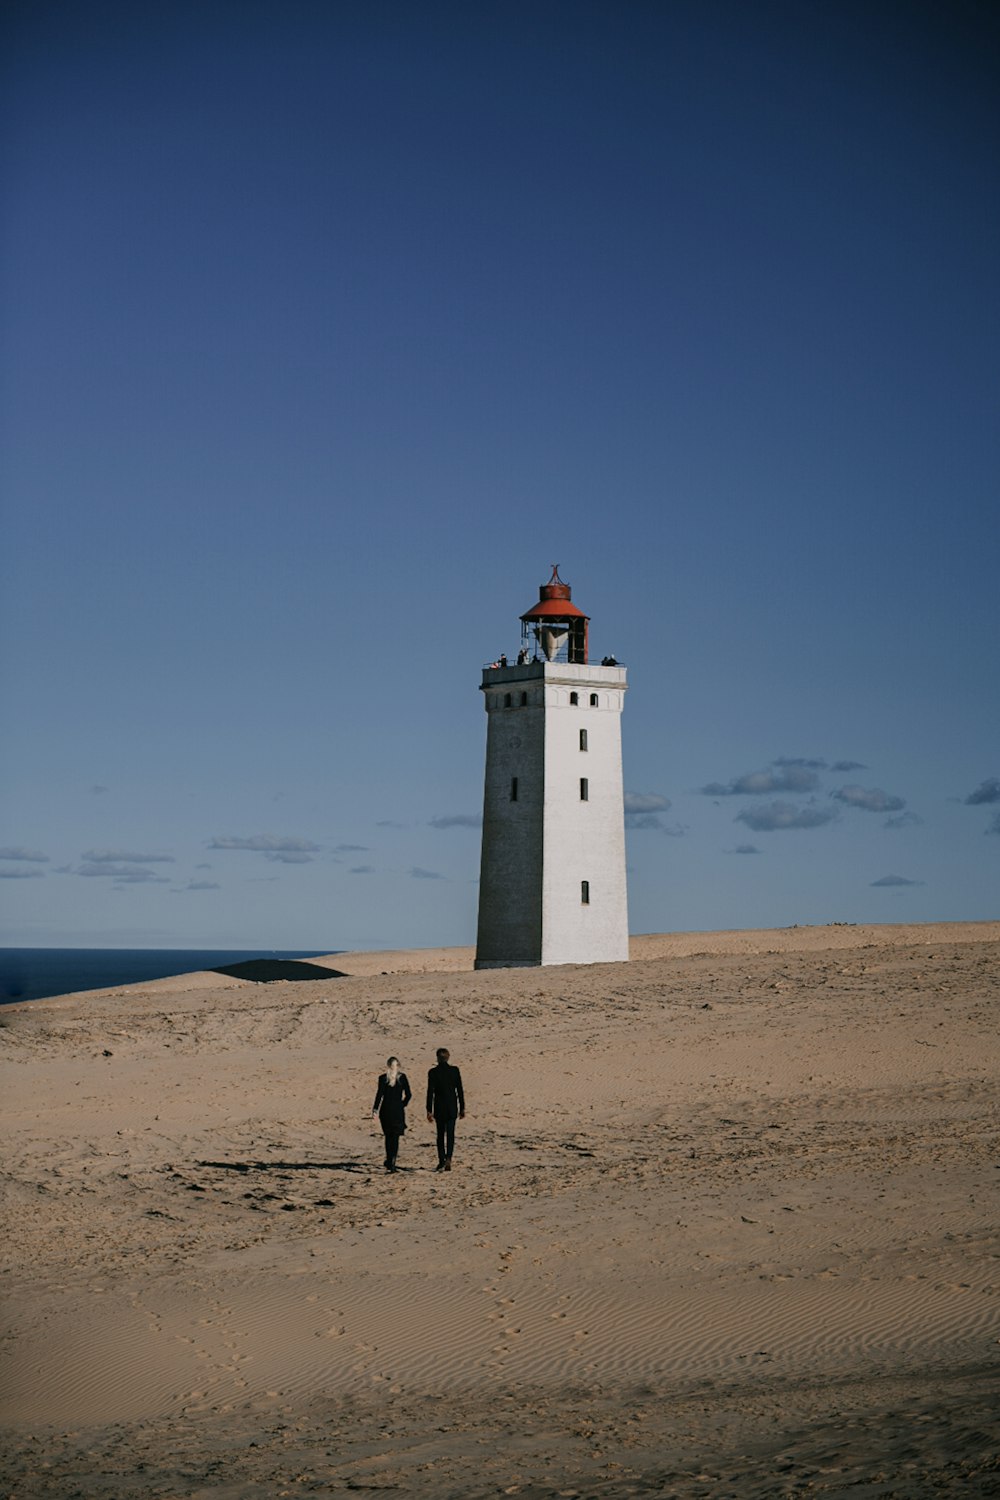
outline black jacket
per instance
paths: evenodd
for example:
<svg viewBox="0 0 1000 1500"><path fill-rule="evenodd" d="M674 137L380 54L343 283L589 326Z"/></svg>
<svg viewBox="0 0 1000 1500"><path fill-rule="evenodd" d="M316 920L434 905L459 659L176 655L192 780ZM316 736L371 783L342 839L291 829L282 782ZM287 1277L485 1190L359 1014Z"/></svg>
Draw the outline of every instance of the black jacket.
<svg viewBox="0 0 1000 1500"><path fill-rule="evenodd" d="M449 1063L440 1063L429 1070L428 1079L426 1111L438 1119L453 1119L465 1110L464 1092L459 1068Z"/></svg>
<svg viewBox="0 0 1000 1500"><path fill-rule="evenodd" d="M384 1073L379 1076L373 1111L378 1111L383 1130L387 1127L395 1131L403 1132L406 1128L404 1111L412 1096L411 1090L406 1075L402 1073L398 1075L396 1084L390 1088L387 1083L387 1075Z"/></svg>

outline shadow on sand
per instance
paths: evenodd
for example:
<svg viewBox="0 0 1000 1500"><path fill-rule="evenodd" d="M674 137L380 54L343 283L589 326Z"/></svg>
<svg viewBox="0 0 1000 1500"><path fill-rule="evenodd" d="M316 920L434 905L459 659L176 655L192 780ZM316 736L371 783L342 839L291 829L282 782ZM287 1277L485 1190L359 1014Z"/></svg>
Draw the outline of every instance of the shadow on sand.
<svg viewBox="0 0 1000 1500"><path fill-rule="evenodd" d="M335 1171L368 1173L371 1169L370 1164L351 1161L325 1162L285 1161L220 1161L204 1160L197 1163L200 1168L211 1168L245 1174L250 1172L291 1171Z"/></svg>
<svg viewBox="0 0 1000 1500"><path fill-rule="evenodd" d="M220 966L210 972L260 983L270 983L282 981L302 981L325 980L348 976L341 971L304 961L269 959L258 959Z"/></svg>

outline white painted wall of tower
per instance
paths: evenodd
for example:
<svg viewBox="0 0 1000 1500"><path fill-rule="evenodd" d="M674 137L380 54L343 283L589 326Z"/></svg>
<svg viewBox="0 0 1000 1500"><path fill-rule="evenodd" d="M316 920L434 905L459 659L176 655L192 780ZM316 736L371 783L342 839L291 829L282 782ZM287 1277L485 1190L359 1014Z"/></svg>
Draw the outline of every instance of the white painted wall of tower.
<svg viewBox="0 0 1000 1500"><path fill-rule="evenodd" d="M626 679L625 669L535 662L485 670L482 685L487 713L487 746L476 967L623 961L629 957L620 722ZM590 902L582 900L582 881L588 881ZM581 797L581 780L587 780L587 798ZM586 749L581 749L580 730L586 732Z"/></svg>
<svg viewBox="0 0 1000 1500"><path fill-rule="evenodd" d="M628 928L621 739L621 715L627 679L624 668L578 667L560 669L571 681L547 683L544 856L542 903L542 964L611 962L628 960ZM582 900L582 882L586 881L589 900ZM586 749L581 748L581 730L586 736Z"/></svg>

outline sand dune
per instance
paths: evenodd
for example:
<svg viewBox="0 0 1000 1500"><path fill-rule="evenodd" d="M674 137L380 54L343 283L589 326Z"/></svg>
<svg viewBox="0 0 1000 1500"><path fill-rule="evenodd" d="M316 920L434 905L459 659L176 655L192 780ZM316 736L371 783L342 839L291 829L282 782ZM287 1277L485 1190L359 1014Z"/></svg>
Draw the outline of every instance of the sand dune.
<svg viewBox="0 0 1000 1500"><path fill-rule="evenodd" d="M329 956L346 977L270 984L204 975L5 1008L0 1014L7 1160L4 1271L7 1323L1 1384L10 1496L266 1496L378 1488L434 1496L544 1496L987 1495L1000 1493L997 996L1000 923L637 936L630 964L474 973L471 949ZM443 1042L462 1067L470 1103L451 1175L434 1174L433 1132L413 1105L396 1176L386 1176L369 1113L376 1075L390 1051L402 1057L420 1103L425 1070Z"/></svg>

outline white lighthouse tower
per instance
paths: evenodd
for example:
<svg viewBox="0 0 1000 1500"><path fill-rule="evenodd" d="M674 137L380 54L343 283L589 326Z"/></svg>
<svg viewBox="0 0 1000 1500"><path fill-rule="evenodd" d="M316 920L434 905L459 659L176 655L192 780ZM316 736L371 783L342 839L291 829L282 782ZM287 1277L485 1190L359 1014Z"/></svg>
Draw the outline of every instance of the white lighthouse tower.
<svg viewBox="0 0 1000 1500"><path fill-rule="evenodd" d="M628 931L620 722L627 671L607 656L599 667L588 663L588 617L574 603L556 565L535 606L521 616L522 648L514 665L504 659L484 669L481 687L487 713L487 744L476 968L627 961Z"/></svg>

